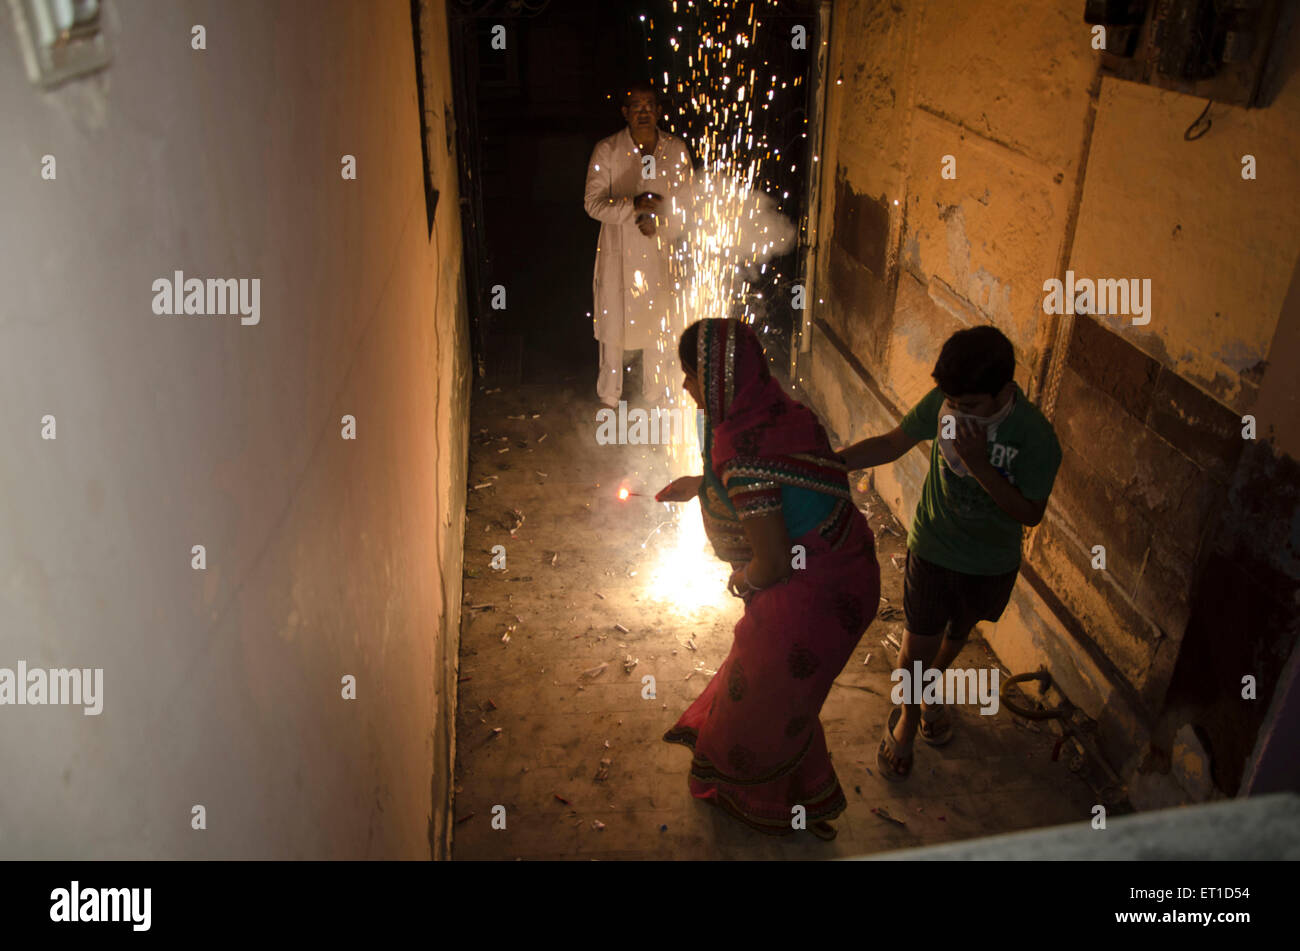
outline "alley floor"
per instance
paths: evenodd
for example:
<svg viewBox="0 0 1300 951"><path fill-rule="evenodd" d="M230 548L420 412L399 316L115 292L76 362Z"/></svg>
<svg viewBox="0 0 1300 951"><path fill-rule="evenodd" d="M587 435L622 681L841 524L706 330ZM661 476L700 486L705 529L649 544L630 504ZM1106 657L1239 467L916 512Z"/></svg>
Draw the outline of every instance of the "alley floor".
<svg viewBox="0 0 1300 951"><path fill-rule="evenodd" d="M666 507L640 495L619 501L618 487L652 494L673 476L664 447L596 444L596 396L576 383L476 388L473 407L458 704L453 858L463 860L568 859L827 859L1089 820L1096 797L1063 753L1054 761L1055 733L1002 711L983 717L975 706L956 709L954 741L938 750L918 742L913 775L901 784L880 777L874 757L886 714L896 650L881 643L890 633L901 639L902 532L878 498L867 493L857 499L876 535L882 578L882 609L836 682L821 713L828 746L849 804L830 843L805 832L770 838L693 799L686 788L690 750L660 740L727 655L742 604L724 593L703 609L679 612L656 579L655 562L672 536ZM982 639L974 635L956 666L997 666ZM655 699L643 699L643 676L656 678ZM493 558L505 554L504 571L492 568ZM699 519L696 502L683 515Z"/></svg>

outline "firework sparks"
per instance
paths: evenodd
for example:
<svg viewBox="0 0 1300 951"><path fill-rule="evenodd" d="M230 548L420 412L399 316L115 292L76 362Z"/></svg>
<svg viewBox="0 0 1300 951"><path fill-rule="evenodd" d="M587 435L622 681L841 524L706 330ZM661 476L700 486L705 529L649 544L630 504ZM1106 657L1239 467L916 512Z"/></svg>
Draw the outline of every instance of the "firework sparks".
<svg viewBox="0 0 1300 951"><path fill-rule="evenodd" d="M677 117L667 116L668 130L690 141L701 164L688 188L671 198L666 215L670 222L670 271L677 292L673 314L661 322L656 358L646 369L670 406L682 409L685 420L694 416L694 407L682 388L675 355L680 332L697 319L736 317L753 324L758 315L749 301L752 277L766 272L768 260L790 249L796 230L761 190L764 163L770 158L782 162L781 150L769 143L762 122L755 128L755 110L767 110L778 88L787 87L774 75L745 64L761 23L757 8L771 8L770 0L715 0L707 4L687 0L672 7L675 16L682 6L698 24L693 48L680 24L669 28L678 77L674 87L683 100ZM725 586L731 570L711 553L695 503L673 507L677 518L676 533L659 533L658 562L650 574L649 596L684 610L729 604ZM673 470L698 475L704 466L695 428L687 426L684 441L668 447ZM684 99L688 88L693 115L688 115ZM671 83L669 72L663 72L665 86Z"/></svg>

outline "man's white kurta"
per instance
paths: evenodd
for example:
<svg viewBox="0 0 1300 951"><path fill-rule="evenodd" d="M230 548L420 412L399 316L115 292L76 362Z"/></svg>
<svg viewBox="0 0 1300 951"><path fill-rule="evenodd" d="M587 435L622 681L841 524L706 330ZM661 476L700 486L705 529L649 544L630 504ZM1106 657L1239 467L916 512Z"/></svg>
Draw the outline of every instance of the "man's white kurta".
<svg viewBox="0 0 1300 951"><path fill-rule="evenodd" d="M588 214L601 222L593 280L593 321L595 338L615 353L655 346L662 326L668 326L675 307L673 282L669 273L670 223L665 220L674 192L690 181L692 170L688 151L682 139L659 130L652 169L636 145L627 128L599 142L593 150L586 179L585 207ZM636 226L635 195L651 191L664 197L657 234L647 237Z"/></svg>

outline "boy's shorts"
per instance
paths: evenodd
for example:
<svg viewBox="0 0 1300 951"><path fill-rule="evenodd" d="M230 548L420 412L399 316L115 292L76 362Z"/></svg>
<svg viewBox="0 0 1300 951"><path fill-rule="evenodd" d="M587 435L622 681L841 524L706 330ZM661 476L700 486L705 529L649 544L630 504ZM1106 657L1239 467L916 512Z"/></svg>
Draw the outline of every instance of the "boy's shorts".
<svg viewBox="0 0 1300 951"><path fill-rule="evenodd" d="M904 581L904 611L909 632L920 637L947 635L953 641L964 640L979 620L997 621L1009 602L1018 574L1018 568L1005 574L988 576L968 574L951 570L921 559L909 550L907 554Z"/></svg>

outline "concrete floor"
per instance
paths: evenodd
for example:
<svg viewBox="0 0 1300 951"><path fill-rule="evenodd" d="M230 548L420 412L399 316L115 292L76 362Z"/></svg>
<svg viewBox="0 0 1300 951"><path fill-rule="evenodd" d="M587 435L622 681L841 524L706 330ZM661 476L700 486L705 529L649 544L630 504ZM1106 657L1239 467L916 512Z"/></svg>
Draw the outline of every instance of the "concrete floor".
<svg viewBox="0 0 1300 951"><path fill-rule="evenodd" d="M880 643L890 630L901 636L901 619L873 621L821 711L827 742L850 804L829 844L804 833L775 839L753 831L688 795L689 750L660 740L726 656L742 604L727 597L719 607L681 615L646 588L660 535L639 546L664 516L664 507L646 499L616 500L616 487L631 476L633 490L654 491L670 478L663 448L595 445L595 394L583 383L475 388L469 485L492 484L470 492L465 545L465 606L460 659L453 858L460 859L812 859L852 856L1087 820L1098 797L1069 765L1069 748L1052 762L1055 734L1002 712L982 717L974 706L956 710L955 740L940 750L918 743L915 771L907 783L891 784L877 774L875 752L887 711L894 654ZM876 533L886 607L901 607L901 530L876 497L859 500ZM957 661L962 667L997 664L978 636ZM658 680L655 700L641 699L641 678L649 672ZM506 547L507 571L489 568L494 545ZM872 812L878 806L906 822L901 827ZM504 807L505 829L493 828L493 814ZM604 662L610 666L594 679L582 674ZM512 538L512 509L525 516ZM639 661L629 674L622 665L629 655ZM596 780L604 759L609 759L606 778Z"/></svg>

